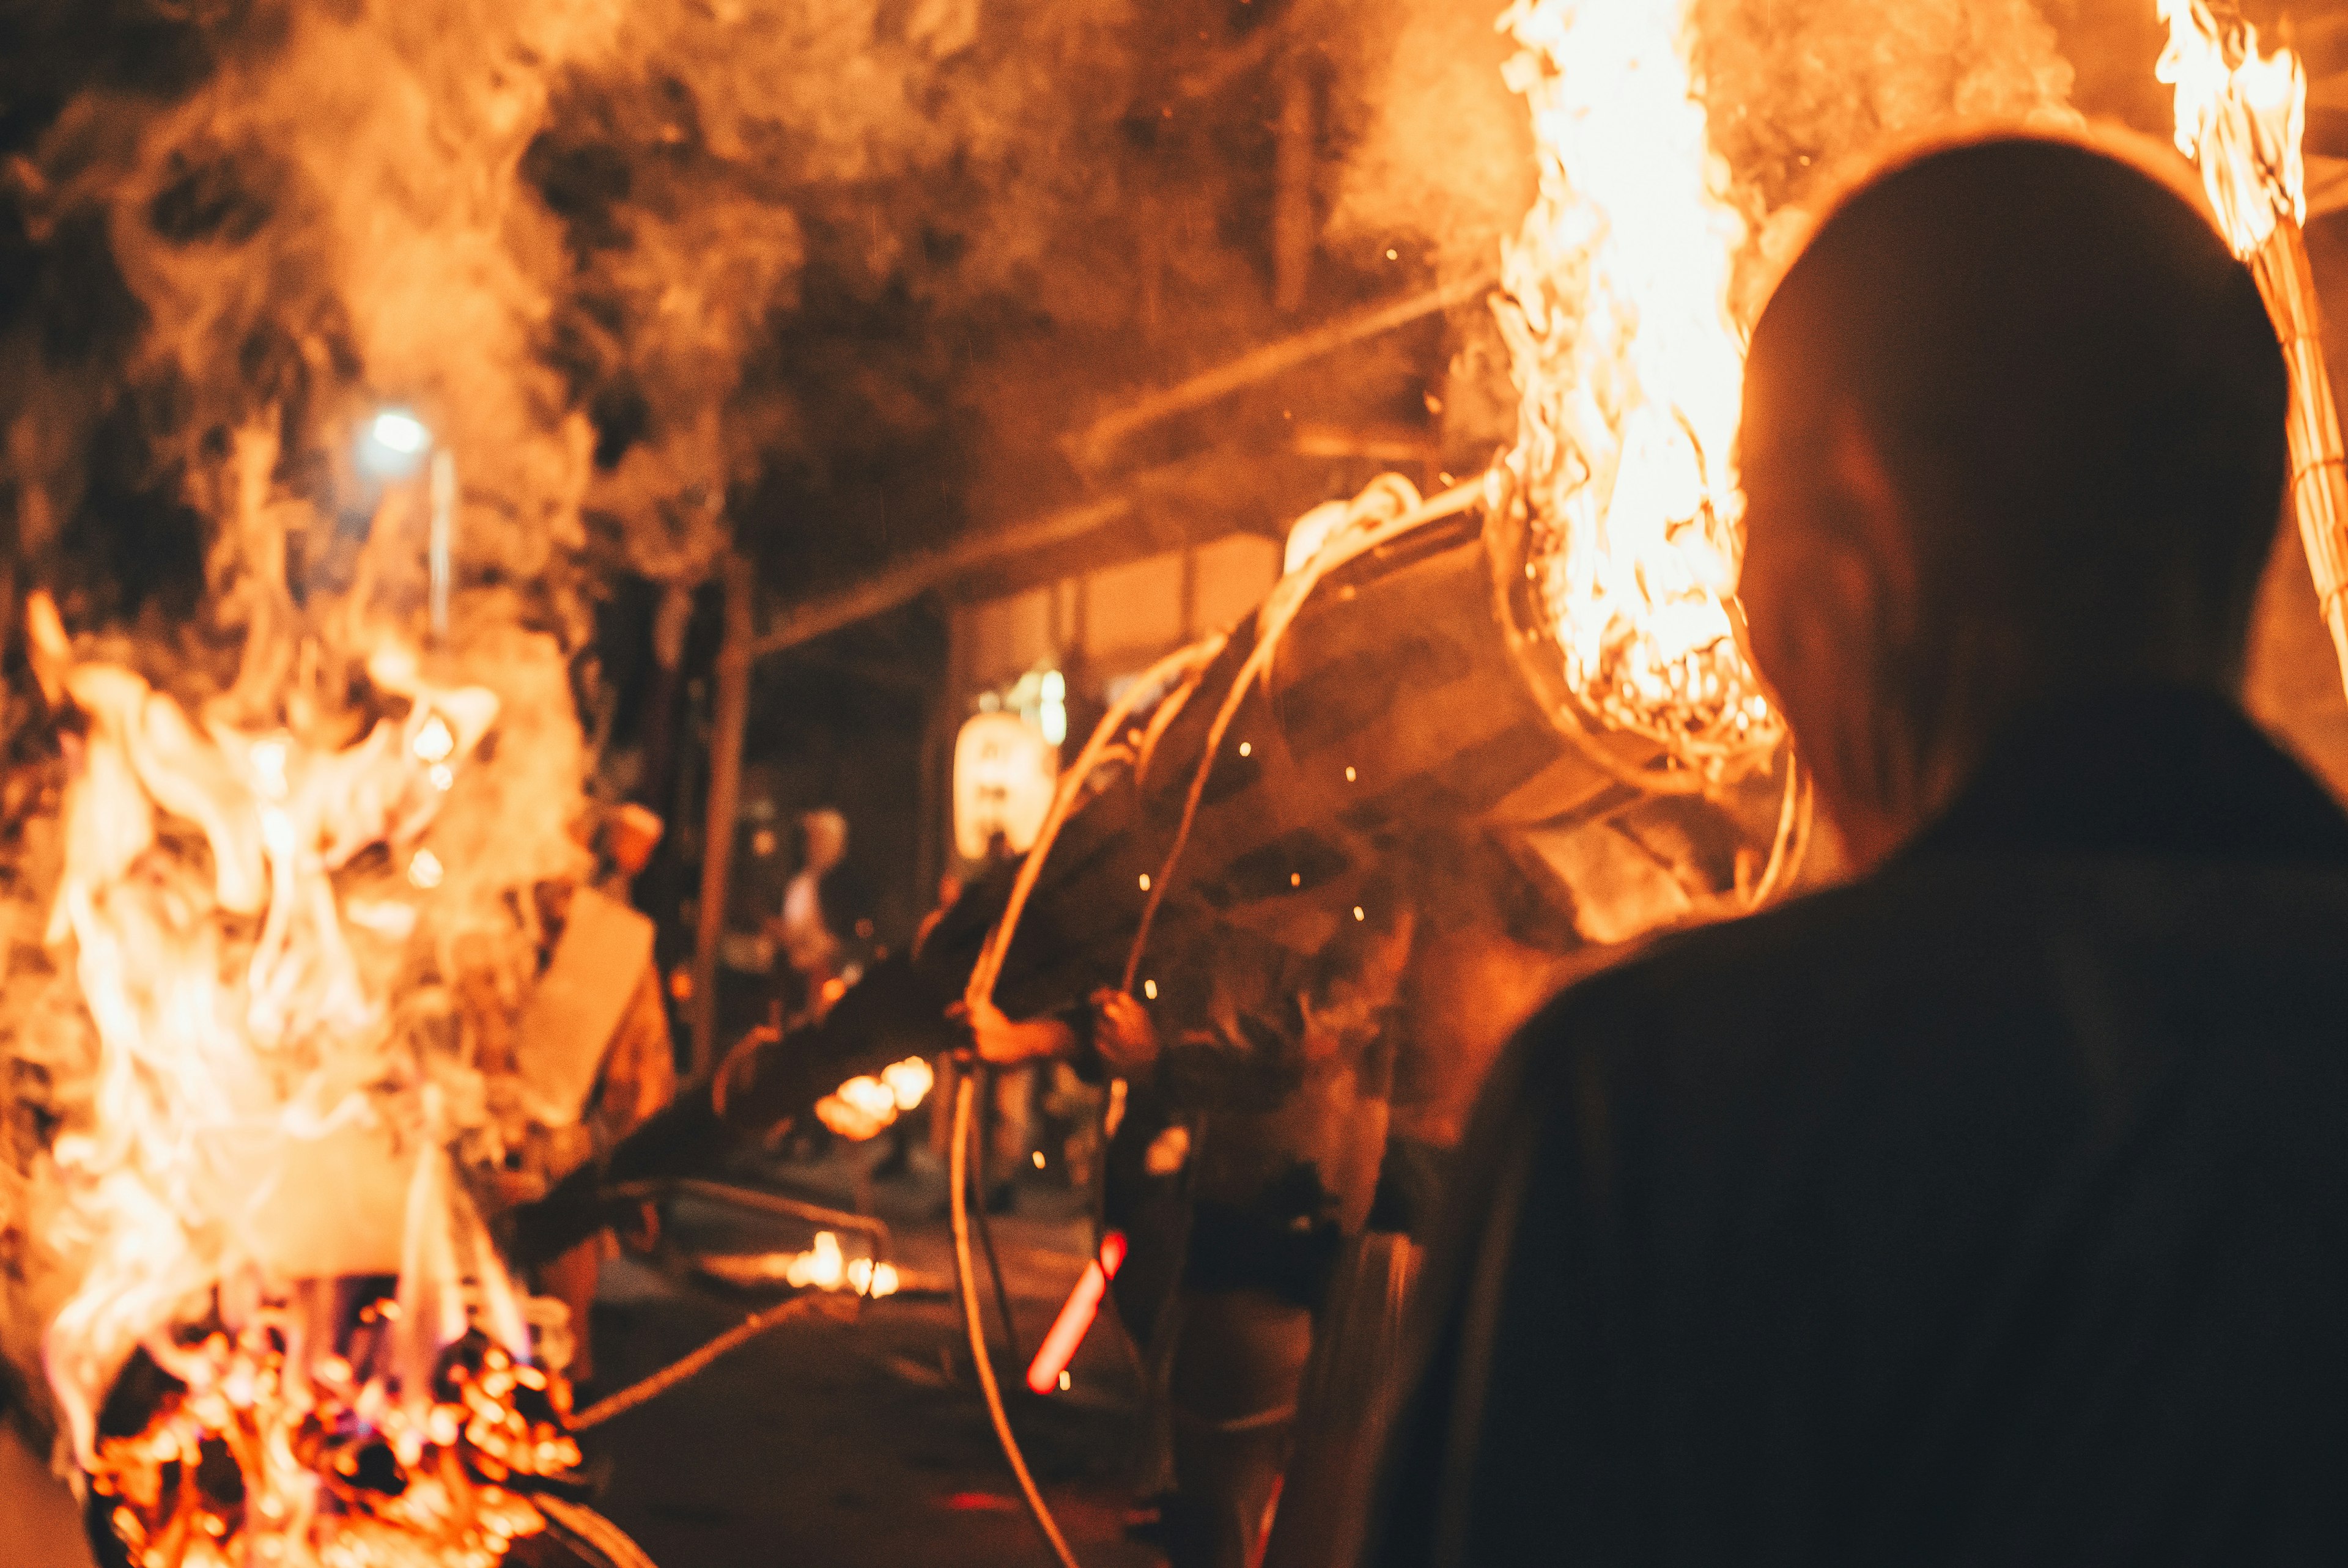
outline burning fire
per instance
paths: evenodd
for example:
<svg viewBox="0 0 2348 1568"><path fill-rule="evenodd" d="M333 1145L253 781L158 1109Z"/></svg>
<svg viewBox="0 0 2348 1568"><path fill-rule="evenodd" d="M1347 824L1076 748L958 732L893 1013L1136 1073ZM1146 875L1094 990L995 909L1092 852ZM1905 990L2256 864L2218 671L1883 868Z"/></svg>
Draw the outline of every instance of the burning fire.
<svg viewBox="0 0 2348 1568"><path fill-rule="evenodd" d="M2302 141L2307 85L2300 60L2288 48L2262 56L2256 29L2231 8L2217 9L2200 0L2158 0L2170 36L2157 67L2158 79L2173 85L2176 144L2198 164L2213 208L2232 249L2251 269L2284 352L2292 394L2286 432L2291 464L2291 496L2322 618L2330 632L2343 682L2348 682L2348 466L2323 349L2323 335L2312 271L2301 231L2305 211Z"/></svg>
<svg viewBox="0 0 2348 1568"><path fill-rule="evenodd" d="M926 1060L918 1057L902 1060L883 1069L879 1076L860 1075L848 1081L815 1106L817 1117L828 1130L854 1143L868 1140L892 1124L901 1115L918 1107L934 1086L934 1072Z"/></svg>
<svg viewBox="0 0 2348 1568"><path fill-rule="evenodd" d="M795 1289L815 1289L829 1292L847 1291L873 1299L894 1295L902 1286L902 1277L894 1264L870 1256L847 1257L837 1234L828 1230L816 1233L809 1251L715 1255L701 1259L702 1271L737 1286L784 1284Z"/></svg>
<svg viewBox="0 0 2348 1568"><path fill-rule="evenodd" d="M302 1335L289 1314L263 1313L240 1335L216 1331L163 1361L174 1382L148 1427L133 1437L103 1440L90 1477L94 1491L111 1501L112 1525L141 1568L229 1568L232 1563L302 1562L300 1547L314 1542L322 1568L373 1568L425 1563L444 1568L493 1568L512 1541L542 1531L544 1519L512 1486L574 1469L582 1455L561 1422L568 1413L567 1385L476 1334L454 1346L433 1380L431 1402L417 1407L387 1399L383 1381L364 1376L337 1354L297 1361ZM387 1329L399 1319L396 1301L385 1299L362 1313L362 1331Z"/></svg>
<svg viewBox="0 0 2348 1568"><path fill-rule="evenodd" d="M1737 648L1732 598L1741 550L1740 505L1729 456L1740 413L1743 345L1728 305L1732 264L1745 224L1720 195L1727 177L1707 147L1705 118L1680 46L1685 27L1680 0L1517 0L1499 21L1519 46L1506 77L1530 107L1540 161L1540 193L1517 238L1506 246L1498 312L1520 397L1519 442L1491 477L1494 507L1522 506L1529 515L1527 573L1547 610L1564 660L1565 683L1591 719L1653 740L1673 761L1715 778L1773 746L1781 730Z"/></svg>
<svg viewBox="0 0 2348 1568"><path fill-rule="evenodd" d="M543 1523L510 1481L569 1468L578 1454L559 1425L569 1399L559 1374L535 1366L521 1302L460 1179L451 1147L487 1126L484 1078L462 1050L455 1019L423 1006L455 922L434 907L482 886L454 844L427 845L465 773L479 764L501 703L487 687L443 680L393 631L373 627L362 595L304 613L288 600L268 480L275 447L261 441L239 454L238 499L224 549L251 551L237 584L254 598L239 681L193 711L125 665L78 652L46 596L31 600L33 663L63 731L62 865L46 936L77 1003L18 1026L87 1033L95 1084L88 1108L54 1139L55 1247L75 1281L43 1340L46 1371L79 1460L138 1562L160 1568L217 1563L473 1568ZM100 1431L123 1369L143 1354L170 1385L138 1432ZM390 1296L346 1323L324 1306L337 1277L396 1277ZM399 531L379 518L374 547L396 548Z"/></svg>
<svg viewBox="0 0 2348 1568"><path fill-rule="evenodd" d="M2158 0L2158 14L2170 31L2157 69L2157 79L2173 87L2176 145L2199 167L2214 209L2236 254L2248 256L2271 237L2281 218L2303 224L2305 212L2302 147L2307 84L2301 62L2287 47L2261 56L2256 28L2231 9L2221 19L2204 0Z"/></svg>

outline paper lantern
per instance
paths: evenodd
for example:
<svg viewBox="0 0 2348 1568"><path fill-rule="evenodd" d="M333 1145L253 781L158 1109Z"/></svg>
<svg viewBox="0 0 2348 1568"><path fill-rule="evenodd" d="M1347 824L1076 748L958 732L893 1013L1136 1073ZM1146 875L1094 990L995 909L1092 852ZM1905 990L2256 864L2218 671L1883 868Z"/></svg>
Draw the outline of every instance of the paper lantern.
<svg viewBox="0 0 2348 1568"><path fill-rule="evenodd" d="M1049 808L1057 781L1059 751L1037 728L1009 711L977 714L963 726L956 743L953 770L954 833L957 850L966 859L983 859L996 833L1004 835L1014 853L1025 853L1033 844Z"/></svg>

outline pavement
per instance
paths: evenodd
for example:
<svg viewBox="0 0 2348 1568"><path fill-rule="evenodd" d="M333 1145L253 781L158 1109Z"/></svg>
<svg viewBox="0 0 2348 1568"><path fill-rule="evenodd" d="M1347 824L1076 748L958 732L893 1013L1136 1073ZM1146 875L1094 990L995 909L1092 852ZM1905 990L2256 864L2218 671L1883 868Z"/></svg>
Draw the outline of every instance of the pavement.
<svg viewBox="0 0 2348 1568"><path fill-rule="evenodd" d="M589 1468L602 1482L593 1506L629 1532L661 1568L750 1568L819 1562L835 1568L940 1563L983 1568L1045 1568L1053 1559L1027 1513L988 1422L952 1286L942 1175L921 1156L901 1179L872 1181L867 1171L881 1152L870 1146L745 1173L750 1180L804 1198L876 1214L892 1226L892 1256L908 1286L899 1296L863 1305L852 1322L807 1317L774 1327L688 1381L586 1434ZM1084 1568L1157 1568L1163 1557L1132 1533L1131 1499L1148 1469L1136 1358L1106 1314L1072 1365L1067 1392L1040 1399L1024 1389L1025 1363L996 1356L1015 1431L1050 1507ZM691 1272L674 1253L659 1267L625 1256L605 1266L593 1319L599 1397L652 1373L787 1294L739 1290ZM1092 1233L1077 1194L1023 1184L1014 1211L991 1224L1024 1353L1032 1353L1083 1269ZM683 1200L671 1206L668 1235L676 1254L807 1248L813 1226ZM986 1302L990 1336L1002 1337L991 1292Z"/></svg>

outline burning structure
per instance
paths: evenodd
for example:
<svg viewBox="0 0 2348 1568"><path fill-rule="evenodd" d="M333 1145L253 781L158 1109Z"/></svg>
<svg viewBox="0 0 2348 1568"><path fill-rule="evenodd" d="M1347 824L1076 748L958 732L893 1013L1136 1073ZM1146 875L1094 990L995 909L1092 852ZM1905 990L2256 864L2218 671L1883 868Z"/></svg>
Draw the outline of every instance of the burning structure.
<svg viewBox="0 0 2348 1568"><path fill-rule="evenodd" d="M11 956L0 1011L12 1079L10 1156L0 1163L0 1332L18 1400L53 1417L103 1552L139 1563L490 1563L547 1518L524 1493L571 1469L563 1327L508 1276L483 1218L583 1108L536 1104L513 1036L592 861L576 835L587 767L571 682L593 435L534 350L542 307L516 173L545 112L551 75L609 42L596 8L551 5L478 19L459 47L412 13L191 18L164 26L164 80L129 76L73 98L14 173L15 205L80 313L18 326L9 339L14 686L6 830Z"/></svg>

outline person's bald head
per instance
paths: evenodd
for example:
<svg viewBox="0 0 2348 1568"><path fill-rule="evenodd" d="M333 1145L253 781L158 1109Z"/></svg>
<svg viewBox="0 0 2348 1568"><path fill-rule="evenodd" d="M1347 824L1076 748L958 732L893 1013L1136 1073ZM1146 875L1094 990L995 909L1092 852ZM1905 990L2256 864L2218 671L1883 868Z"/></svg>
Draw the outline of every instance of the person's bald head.
<svg viewBox="0 0 2348 1568"><path fill-rule="evenodd" d="M1941 149L1900 163L1858 187L1830 212L1785 275L1756 325L1748 356L1740 457L1748 528L1744 592L1756 660L1777 692L1829 806L1866 859L1889 849L1948 802L1993 731L2024 706L2071 692L2154 679L2232 692L2239 684L2250 608L2287 482L2285 368L2254 282L2191 199L2145 164L2075 141L2012 135Z"/></svg>

